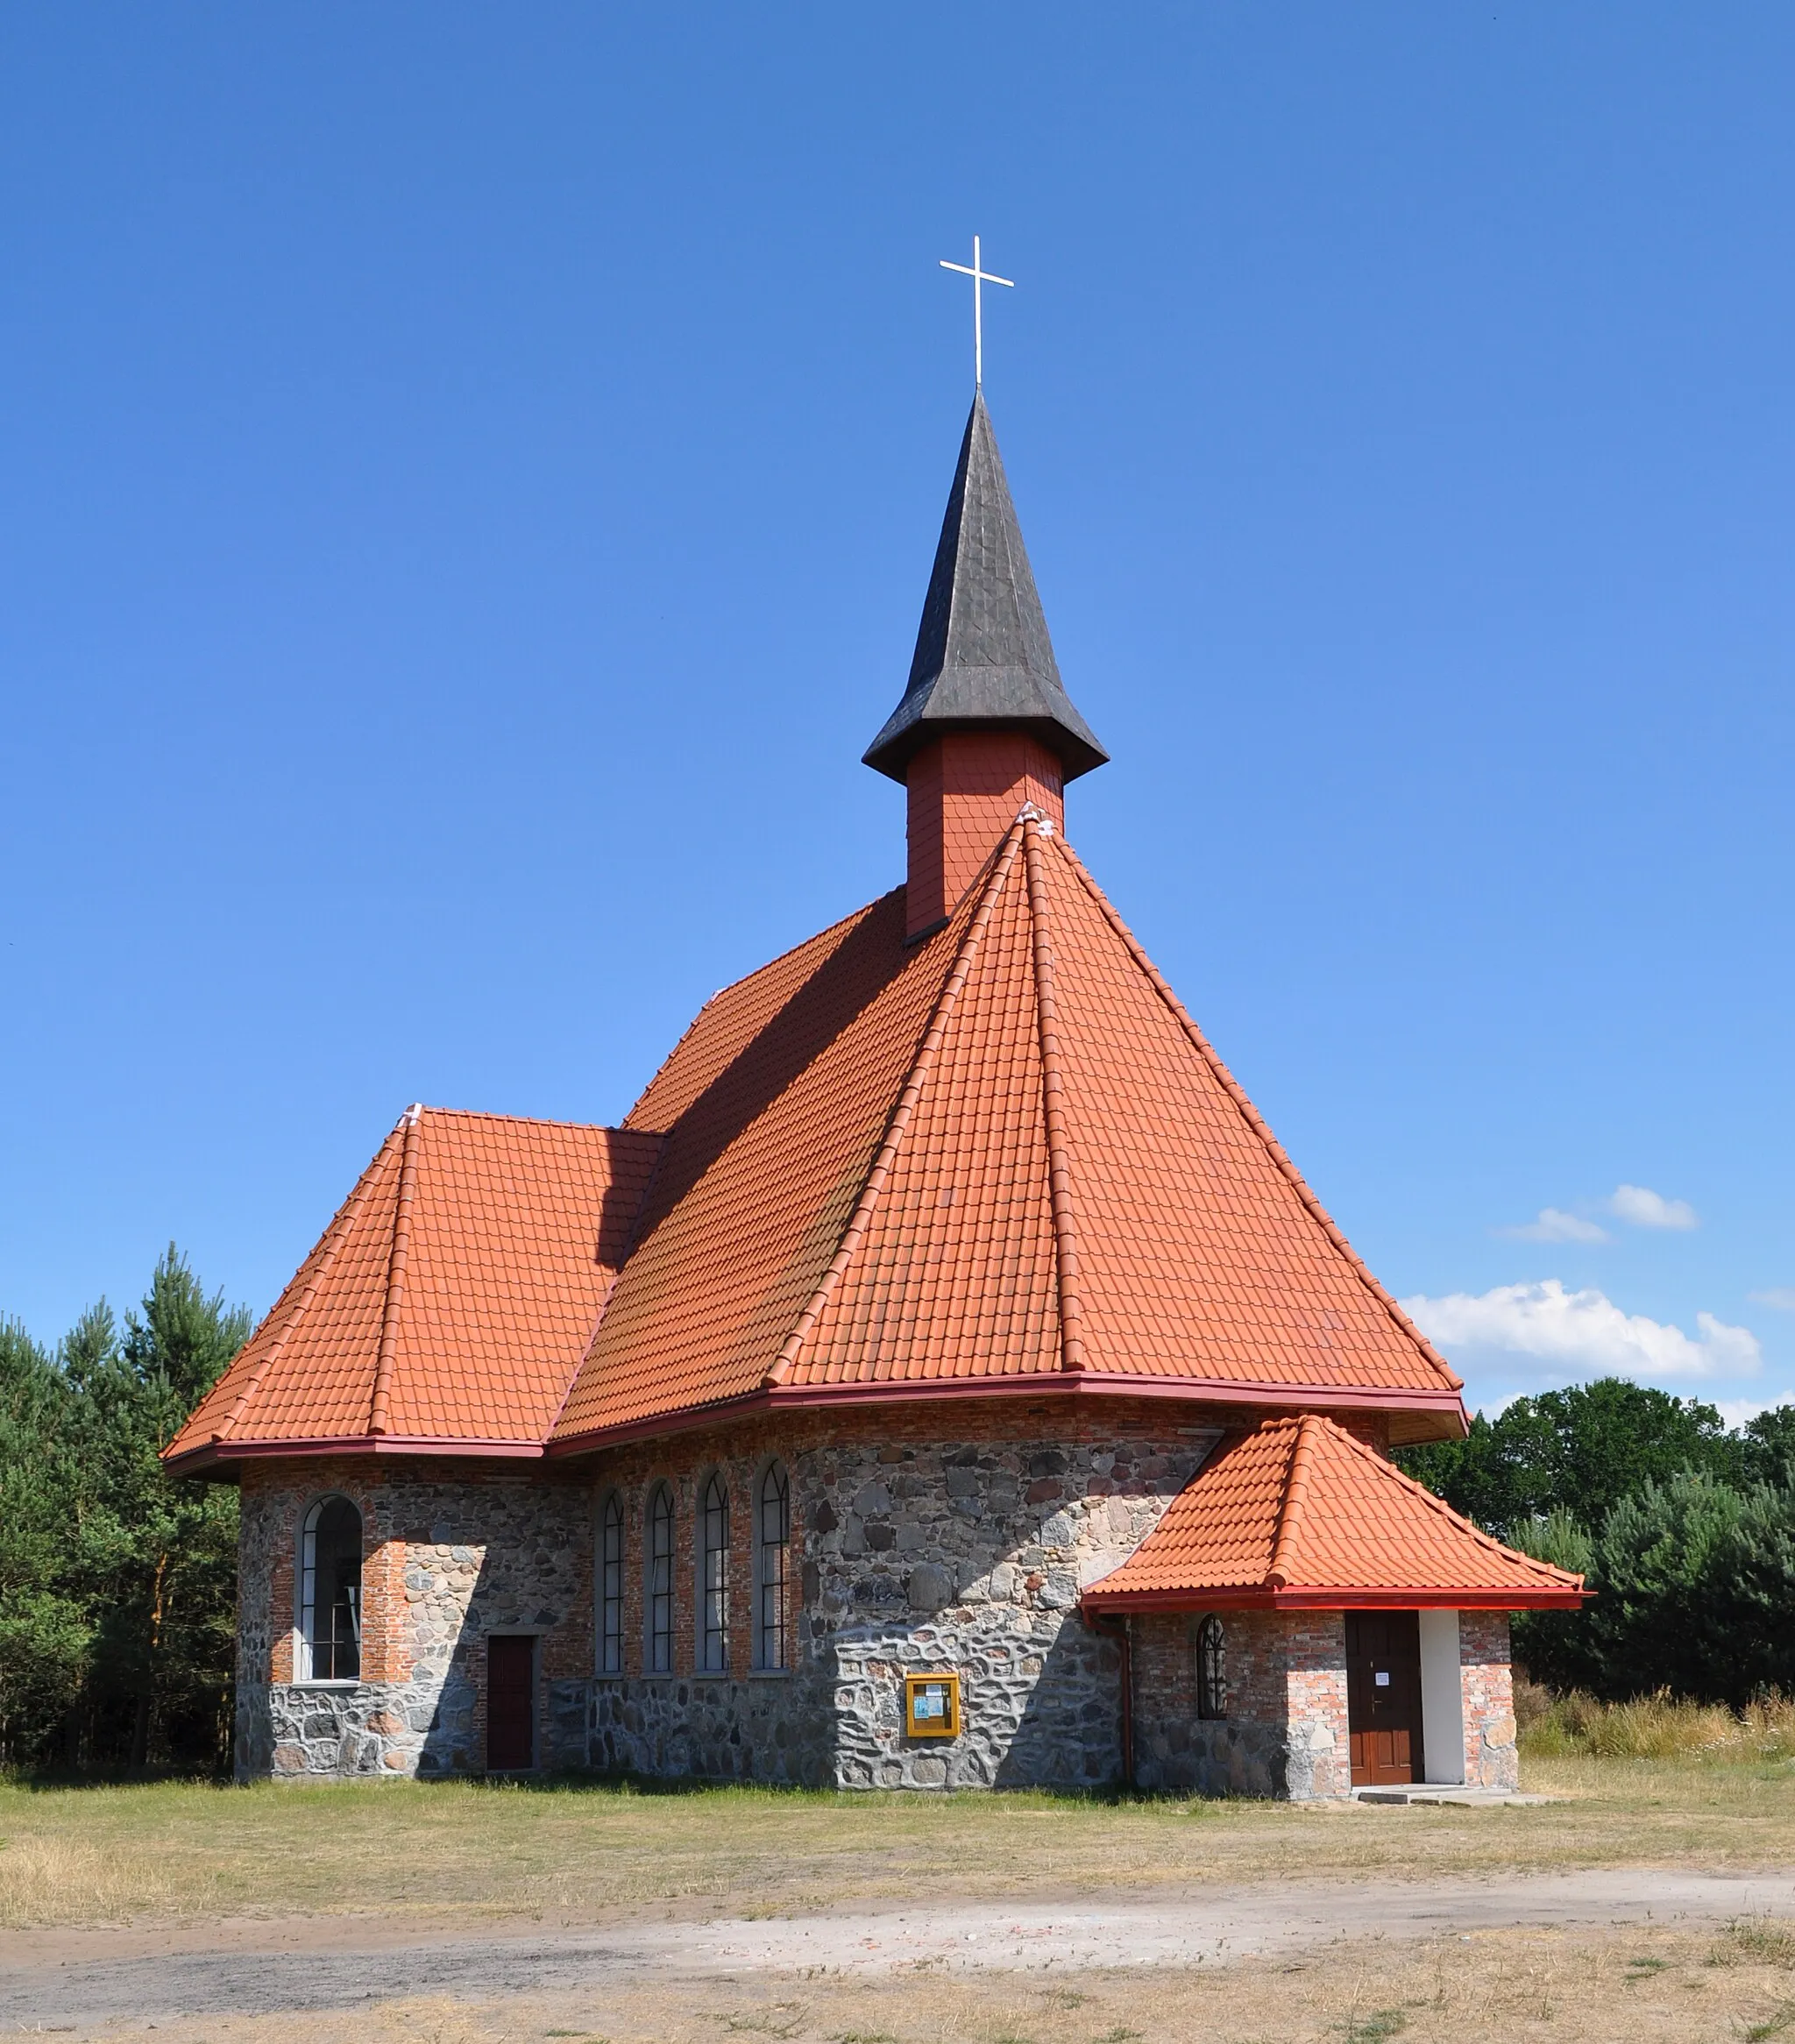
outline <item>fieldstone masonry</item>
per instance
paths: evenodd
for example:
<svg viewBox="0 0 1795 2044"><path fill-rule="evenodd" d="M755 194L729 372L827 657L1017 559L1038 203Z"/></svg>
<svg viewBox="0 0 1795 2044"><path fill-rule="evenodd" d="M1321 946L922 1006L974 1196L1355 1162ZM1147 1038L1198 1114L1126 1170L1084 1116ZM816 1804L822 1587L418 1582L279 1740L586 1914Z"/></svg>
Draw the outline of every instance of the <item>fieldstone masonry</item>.
<svg viewBox="0 0 1795 2044"><path fill-rule="evenodd" d="M537 1764L653 1775L873 1788L1105 1785L1121 1775L1120 1649L1082 1619L1079 1592L1131 1553L1214 1445L1218 1430L1146 1406L1081 1432L1059 1413L1037 1430L968 1405L959 1437L942 1441L888 1413L875 1433L758 1425L625 1448L578 1465L487 1464L394 1456L249 1464L243 1477L237 1757L238 1777L431 1776L479 1771L485 1766L486 1642L496 1631L539 1636ZM1195 1709L1195 1617L1138 1617L1131 1635L1136 1779L1146 1788L1302 1798L1338 1796L1349 1788L1344 1632L1338 1612L1228 1615L1229 1716L1210 1723ZM341 1685L294 1681L299 1529L312 1502L346 1495L364 1515L362 1680ZM1512 1788L1516 1771L1505 1615L1465 1613L1461 1623L1467 1781ZM693 1674L697 1501L713 1471L730 1495L729 1667L715 1677ZM791 1524L786 1565L788 1668L759 1668L755 1499L776 1451L789 1478ZM674 1673L645 1673L643 1538L649 1494L670 1485L676 1522ZM595 1677L594 1543L604 1502L614 1494L624 1512L623 1671ZM962 1733L953 1740L910 1741L902 1721L904 1675L954 1670L961 1677Z"/></svg>
<svg viewBox="0 0 1795 2044"><path fill-rule="evenodd" d="M466 1465L394 1456L249 1466L245 1473L239 1550L239 1654L237 1709L237 1763L238 1777L436 1773L476 1771L484 1764L485 1639L493 1629L541 1634L546 1699L582 1685L591 1667L588 1640L578 1625L589 1603L591 1551L589 1486L531 1472L469 1475ZM296 1578L301 1526L312 1502L332 1494L348 1497L363 1516L362 1679L356 1683L295 1682ZM582 1764L584 1750L555 1749L556 1712L545 1710L539 1757L547 1764Z"/></svg>

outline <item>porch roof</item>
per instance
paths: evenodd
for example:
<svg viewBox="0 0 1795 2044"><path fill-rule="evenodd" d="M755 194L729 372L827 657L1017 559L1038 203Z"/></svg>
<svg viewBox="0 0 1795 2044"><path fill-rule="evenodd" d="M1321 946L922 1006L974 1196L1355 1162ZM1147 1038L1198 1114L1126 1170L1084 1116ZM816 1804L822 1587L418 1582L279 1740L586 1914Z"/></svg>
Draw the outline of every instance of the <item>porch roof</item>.
<svg viewBox="0 0 1795 2044"><path fill-rule="evenodd" d="M1084 1590L1082 1603L1091 1613L1238 1608L1576 1608L1584 1597L1583 1579L1502 1545L1330 1419L1311 1414L1268 1421L1222 1451L1195 1475L1126 1563Z"/></svg>

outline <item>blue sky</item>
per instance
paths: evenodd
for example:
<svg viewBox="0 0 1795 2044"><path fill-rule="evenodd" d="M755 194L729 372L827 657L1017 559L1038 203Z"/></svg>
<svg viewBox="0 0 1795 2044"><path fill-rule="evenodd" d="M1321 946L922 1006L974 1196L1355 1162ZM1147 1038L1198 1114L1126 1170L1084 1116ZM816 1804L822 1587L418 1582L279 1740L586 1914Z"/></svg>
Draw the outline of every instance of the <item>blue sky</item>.
<svg viewBox="0 0 1795 2044"><path fill-rule="evenodd" d="M1614 1366L1745 1409L1795 1388L1791 857L1795 503L1795 14L1769 6L997 7L60 9L0 13L0 1307L52 1339L96 1294L131 1300L171 1237L231 1295L264 1308L408 1101L596 1120L620 1117L700 999L902 876L902 794L856 762L899 692L970 385L967 287L935 267L970 242L1018 286L989 308L986 385L1067 681L1115 762L1070 791L1068 832L1373 1268L1436 1331L1486 1402Z"/></svg>

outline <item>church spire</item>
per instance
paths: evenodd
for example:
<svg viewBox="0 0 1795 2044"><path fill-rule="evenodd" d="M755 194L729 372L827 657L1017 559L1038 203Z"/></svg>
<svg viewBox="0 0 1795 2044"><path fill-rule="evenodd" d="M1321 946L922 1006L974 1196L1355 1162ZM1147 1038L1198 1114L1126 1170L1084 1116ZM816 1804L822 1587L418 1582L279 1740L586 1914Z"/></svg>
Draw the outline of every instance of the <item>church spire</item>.
<svg viewBox="0 0 1795 2044"><path fill-rule="evenodd" d="M905 694L864 756L864 763L901 783L918 751L951 730L1006 730L1030 735L1057 758L1066 781L1103 763L1109 756L1064 691L983 394L976 391L929 584Z"/></svg>

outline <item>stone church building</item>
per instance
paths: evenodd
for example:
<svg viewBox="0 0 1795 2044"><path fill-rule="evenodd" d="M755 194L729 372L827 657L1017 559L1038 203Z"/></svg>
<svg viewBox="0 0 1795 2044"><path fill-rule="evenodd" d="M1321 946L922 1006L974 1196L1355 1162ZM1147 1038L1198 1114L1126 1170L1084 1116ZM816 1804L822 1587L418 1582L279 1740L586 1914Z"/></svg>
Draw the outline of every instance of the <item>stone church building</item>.
<svg viewBox="0 0 1795 2044"><path fill-rule="evenodd" d="M1396 1470L1389 1449L1464 1431L1459 1380L1365 1267L1068 843L1063 791L1107 756L1063 688L983 398L974 397L905 693L864 758L908 791L905 882L706 1003L620 1127L570 1125L414 1106L402 1116L255 1335L167 1451L173 1468L242 1488L236 1767L244 1778L579 1769L870 1788L1108 1785L1310 1798L1404 1781L1515 1785L1508 1614L1578 1603L1581 1581L1500 1546Z"/></svg>

